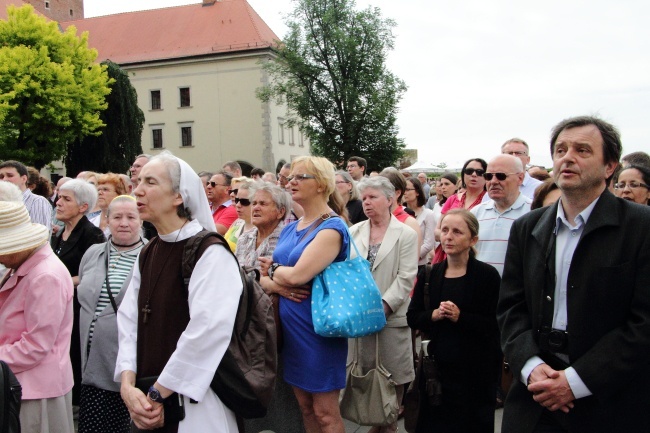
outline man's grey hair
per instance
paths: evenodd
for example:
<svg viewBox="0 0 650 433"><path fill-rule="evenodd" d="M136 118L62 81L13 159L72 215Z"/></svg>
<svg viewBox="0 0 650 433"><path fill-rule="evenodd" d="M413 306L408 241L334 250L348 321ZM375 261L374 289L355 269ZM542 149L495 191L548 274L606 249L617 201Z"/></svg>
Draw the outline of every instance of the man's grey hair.
<svg viewBox="0 0 650 433"><path fill-rule="evenodd" d="M521 160L513 155L505 154L500 154L492 159L488 164L488 166L499 160L504 160L508 161L511 165L512 169L517 173L523 173L525 169Z"/></svg>
<svg viewBox="0 0 650 433"><path fill-rule="evenodd" d="M12 183L2 180L0 183L0 201L19 202L23 202L22 193L18 187Z"/></svg>
<svg viewBox="0 0 650 433"><path fill-rule="evenodd" d="M234 171L237 170L241 172L242 170L241 165L236 161L229 161L225 163L222 168L225 169L227 168Z"/></svg>
<svg viewBox="0 0 650 433"><path fill-rule="evenodd" d="M522 139L515 137L513 138L512 138L503 143L501 147L501 151L503 151L503 150L507 144L512 143L519 143L524 145L528 154L529 150L529 145Z"/></svg>
<svg viewBox="0 0 650 433"><path fill-rule="evenodd" d="M62 185L59 189L59 191L71 191L75 200L79 206L85 204L89 205L87 209L84 213L86 215L92 211L96 204L98 196L97 190L95 186L82 179L72 179Z"/></svg>
<svg viewBox="0 0 650 433"><path fill-rule="evenodd" d="M390 201L395 195L395 189L393 185L390 180L383 176L376 176L372 177L364 178L358 182L357 187L360 194L363 194L363 191L368 188L372 188L382 192Z"/></svg>
<svg viewBox="0 0 650 433"><path fill-rule="evenodd" d="M152 155L143 153L139 155L134 158L134 161L140 158L147 158L145 159L150 160L152 159Z"/></svg>
<svg viewBox="0 0 650 433"><path fill-rule="evenodd" d="M268 182L251 182L249 188L249 200L253 201L253 198L257 192L266 192L271 196L273 201L278 209L285 209L285 216L291 211L292 201L290 195L286 193L286 190L275 184Z"/></svg>

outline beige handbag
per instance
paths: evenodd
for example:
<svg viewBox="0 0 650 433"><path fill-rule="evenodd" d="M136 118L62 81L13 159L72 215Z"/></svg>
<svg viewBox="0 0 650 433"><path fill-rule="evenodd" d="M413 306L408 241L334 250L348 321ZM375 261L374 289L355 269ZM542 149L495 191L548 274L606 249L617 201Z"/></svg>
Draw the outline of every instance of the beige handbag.
<svg viewBox="0 0 650 433"><path fill-rule="evenodd" d="M340 408L342 417L360 425L373 426L385 426L394 423L397 419L399 411L399 405L396 393L396 385L391 377L391 373L386 370L381 363L379 352L379 338L377 333L376 338L376 353L375 357L376 363L375 368L364 374L359 363L358 339L355 339L353 360L347 367L346 387L341 391Z"/></svg>

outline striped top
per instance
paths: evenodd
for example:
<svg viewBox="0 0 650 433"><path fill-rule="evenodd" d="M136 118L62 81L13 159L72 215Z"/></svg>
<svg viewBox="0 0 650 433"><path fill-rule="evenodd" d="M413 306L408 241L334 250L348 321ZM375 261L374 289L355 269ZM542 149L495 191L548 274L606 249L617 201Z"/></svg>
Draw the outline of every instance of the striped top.
<svg viewBox="0 0 650 433"><path fill-rule="evenodd" d="M143 245L141 242L137 247L126 251L118 251L111 243L111 249L109 259L108 276L112 294L114 298L118 295L120 288L122 288L133 267L137 257ZM95 315L90 325L88 351L92 342L95 324L98 316L103 312L105 308L112 308L106 285L106 280L104 280L95 311ZM98 266L106 266L103 262Z"/></svg>
<svg viewBox="0 0 650 433"><path fill-rule="evenodd" d="M476 245L477 254L476 259L491 265L495 267L501 276L503 273L505 257L511 228L515 220L529 212L531 204L531 199L520 193L518 197L511 207L500 214L492 199L475 207L471 211L476 217L479 223L479 239Z"/></svg>
<svg viewBox="0 0 650 433"><path fill-rule="evenodd" d="M23 193L23 201L33 223L38 223L43 225L51 231L52 215L52 204L44 197L33 194L28 187Z"/></svg>

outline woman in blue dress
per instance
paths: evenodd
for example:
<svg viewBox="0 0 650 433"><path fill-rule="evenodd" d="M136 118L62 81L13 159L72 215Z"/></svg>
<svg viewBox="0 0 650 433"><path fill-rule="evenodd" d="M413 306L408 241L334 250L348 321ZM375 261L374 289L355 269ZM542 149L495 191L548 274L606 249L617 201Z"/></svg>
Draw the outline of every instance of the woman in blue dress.
<svg viewBox="0 0 650 433"><path fill-rule="evenodd" d="M301 157L293 160L288 188L293 200L304 208L304 217L287 225L281 233L272 260L260 258L262 273L261 285L269 292L280 296L279 310L283 333L284 380L292 386L301 410L306 432L344 433L345 429L338 405L339 390L345 387L345 374L347 351L347 338L324 338L314 332L311 310L311 283L314 277L333 262L346 260L349 238L346 221L333 214L344 215L345 209L343 202L335 186L335 168L327 159L316 157Z"/></svg>

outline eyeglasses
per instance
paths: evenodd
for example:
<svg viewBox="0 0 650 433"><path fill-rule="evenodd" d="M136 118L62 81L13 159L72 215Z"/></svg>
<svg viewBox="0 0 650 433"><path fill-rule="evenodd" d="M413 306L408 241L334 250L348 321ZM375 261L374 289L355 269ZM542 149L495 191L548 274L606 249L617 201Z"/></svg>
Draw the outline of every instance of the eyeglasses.
<svg viewBox="0 0 650 433"><path fill-rule="evenodd" d="M527 152L525 151L511 151L509 152L501 152L504 154L508 154L514 156L520 156L527 155Z"/></svg>
<svg viewBox="0 0 650 433"><path fill-rule="evenodd" d="M487 172L483 174L484 178L488 181L491 181L493 177L495 177L500 181L505 181L508 176L511 175L516 174L518 173L505 173L501 172L495 173L487 173Z"/></svg>
<svg viewBox="0 0 650 433"><path fill-rule="evenodd" d="M348 164L347 167L347 169L355 168L359 168L360 167L356 164Z"/></svg>
<svg viewBox="0 0 650 433"><path fill-rule="evenodd" d="M634 181L632 181L627 183L625 182L621 182L614 184L614 188L618 190L622 190L626 188L626 186L630 188L631 189L636 189L642 187L647 188L645 189L650 189L650 188L647 184L641 183Z"/></svg>
<svg viewBox="0 0 650 433"><path fill-rule="evenodd" d="M218 184L217 182L211 181L209 182L208 182L213 188L217 186L217 185L219 186L228 187L228 185L222 184Z"/></svg>
<svg viewBox="0 0 650 433"><path fill-rule="evenodd" d="M252 203L251 202L249 199L239 198L234 198L235 204L240 204L240 202L242 206L248 206Z"/></svg>
<svg viewBox="0 0 650 433"><path fill-rule="evenodd" d="M481 169L467 168L465 170L465 174L472 176L475 172L476 174L476 175L480 177L484 175L485 174L485 170Z"/></svg>
<svg viewBox="0 0 650 433"><path fill-rule="evenodd" d="M230 194L235 194L235 196L238 192L238 189L229 189L228 192Z"/></svg>
<svg viewBox="0 0 650 433"><path fill-rule="evenodd" d="M290 182L294 180L294 179L297 181L303 181L307 179L313 179L317 178L313 175L305 174L296 174L298 175L289 176L287 179L288 182Z"/></svg>

